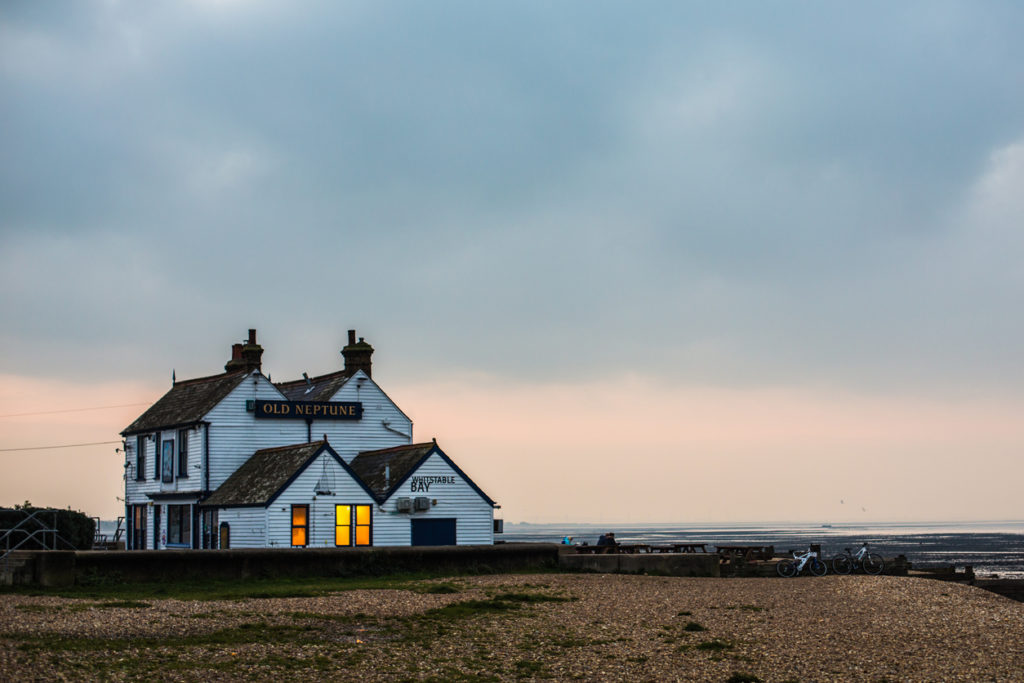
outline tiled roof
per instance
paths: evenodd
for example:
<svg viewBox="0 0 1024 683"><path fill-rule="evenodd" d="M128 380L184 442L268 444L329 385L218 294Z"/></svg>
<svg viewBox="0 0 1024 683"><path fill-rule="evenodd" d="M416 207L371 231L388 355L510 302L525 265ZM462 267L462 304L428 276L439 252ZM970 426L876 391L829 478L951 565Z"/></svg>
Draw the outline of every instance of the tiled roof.
<svg viewBox="0 0 1024 683"><path fill-rule="evenodd" d="M248 376L249 372L241 371L177 382L170 390L122 432L123 436L162 428L166 428L198 422Z"/></svg>
<svg viewBox="0 0 1024 683"><path fill-rule="evenodd" d="M308 382L303 379L274 384L285 396L289 401L329 401L345 383L349 376L346 371L342 370L317 377L310 378Z"/></svg>
<svg viewBox="0 0 1024 683"><path fill-rule="evenodd" d="M360 453L348 464L381 501L385 500L403 481L436 447L435 442L407 445ZM385 466L389 467L388 482L385 481Z"/></svg>
<svg viewBox="0 0 1024 683"><path fill-rule="evenodd" d="M219 507L232 506L266 505L302 470L307 463L325 447L329 448L326 441L322 441L258 450L208 498L202 505Z"/></svg>

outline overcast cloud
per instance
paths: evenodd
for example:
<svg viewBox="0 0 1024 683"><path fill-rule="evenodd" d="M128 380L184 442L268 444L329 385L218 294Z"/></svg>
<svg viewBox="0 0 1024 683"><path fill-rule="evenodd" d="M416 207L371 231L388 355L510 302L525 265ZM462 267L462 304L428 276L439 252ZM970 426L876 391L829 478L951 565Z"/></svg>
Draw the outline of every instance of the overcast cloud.
<svg viewBox="0 0 1024 683"><path fill-rule="evenodd" d="M227 343L260 326L269 354L292 372L315 359L331 365L346 328L357 325L389 354L402 375L453 370L573 379L622 370L685 381L740 384L825 382L883 391L975 387L1018 393L1022 377L1020 196L1024 178L1024 11L1015 3L648 4L594 3L196 3L5 3L0 10L0 261L3 370L108 377L165 376L170 363L202 375L220 365Z"/></svg>

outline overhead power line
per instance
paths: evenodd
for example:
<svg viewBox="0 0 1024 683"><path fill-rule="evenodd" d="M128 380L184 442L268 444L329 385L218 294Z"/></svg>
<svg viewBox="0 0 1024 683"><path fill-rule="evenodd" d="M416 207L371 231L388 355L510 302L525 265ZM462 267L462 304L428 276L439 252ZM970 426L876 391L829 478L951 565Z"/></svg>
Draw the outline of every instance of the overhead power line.
<svg viewBox="0 0 1024 683"><path fill-rule="evenodd" d="M120 440L115 441L111 441L71 444L62 445L40 446L17 448L8 448L0 449L0 452L6 452L25 451L40 450L55 449L79 447L114 444L122 444Z"/></svg>
<svg viewBox="0 0 1024 683"><path fill-rule="evenodd" d="M92 407L66 409L49 411L33 412L13 414L6 414L0 415L0 418L17 417L45 415L64 413L79 412L110 409L139 406L142 405L149 405L148 401L136 403L115 405Z"/></svg>

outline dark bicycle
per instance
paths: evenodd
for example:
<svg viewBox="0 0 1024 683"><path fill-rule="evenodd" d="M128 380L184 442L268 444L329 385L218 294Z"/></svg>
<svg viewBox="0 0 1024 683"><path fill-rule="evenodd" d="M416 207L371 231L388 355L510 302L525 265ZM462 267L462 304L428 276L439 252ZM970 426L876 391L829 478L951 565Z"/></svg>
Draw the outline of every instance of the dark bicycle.
<svg viewBox="0 0 1024 683"><path fill-rule="evenodd" d="M862 571L867 574L874 575L881 574L884 570L884 561L880 554L868 552L868 544L866 541L856 554L852 554L850 548L845 548L845 553L838 555L832 559L833 573L844 575L849 574L854 571Z"/></svg>

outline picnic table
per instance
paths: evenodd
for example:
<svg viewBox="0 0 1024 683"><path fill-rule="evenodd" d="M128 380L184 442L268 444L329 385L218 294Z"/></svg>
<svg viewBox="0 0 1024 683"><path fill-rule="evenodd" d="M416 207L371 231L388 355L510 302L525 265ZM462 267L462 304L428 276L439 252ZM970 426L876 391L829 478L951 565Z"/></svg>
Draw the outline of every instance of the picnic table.
<svg viewBox="0 0 1024 683"><path fill-rule="evenodd" d="M706 553L706 543L675 543L658 545L644 544L619 544L615 545L583 545L575 546L576 553L581 554L630 554L653 553Z"/></svg>

